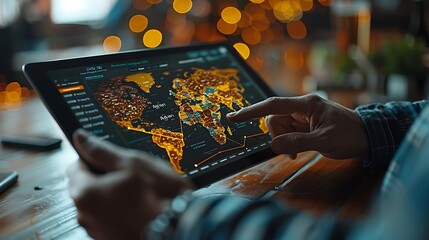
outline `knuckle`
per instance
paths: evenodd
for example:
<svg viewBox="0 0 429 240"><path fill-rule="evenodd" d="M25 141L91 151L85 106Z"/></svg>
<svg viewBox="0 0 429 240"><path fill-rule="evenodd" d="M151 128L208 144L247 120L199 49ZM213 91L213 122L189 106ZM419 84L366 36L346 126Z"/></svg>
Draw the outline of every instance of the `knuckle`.
<svg viewBox="0 0 429 240"><path fill-rule="evenodd" d="M269 97L266 101L270 104L275 104L279 102L280 98L281 97L271 96L273 97Z"/></svg>
<svg viewBox="0 0 429 240"><path fill-rule="evenodd" d="M265 110L270 113L275 112L275 106L278 106L280 103L282 99L283 98L279 97L273 96L274 97L269 97L266 101L267 104L266 105L267 109Z"/></svg>
<svg viewBox="0 0 429 240"><path fill-rule="evenodd" d="M323 100L320 96L315 94L311 94L306 96L308 104L313 105L318 105L322 103L323 101Z"/></svg>

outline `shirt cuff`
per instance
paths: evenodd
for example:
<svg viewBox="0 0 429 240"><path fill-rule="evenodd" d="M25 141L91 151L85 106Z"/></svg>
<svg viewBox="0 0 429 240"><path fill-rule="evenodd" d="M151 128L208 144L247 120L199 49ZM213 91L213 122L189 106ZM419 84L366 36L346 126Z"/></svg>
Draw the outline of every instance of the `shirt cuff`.
<svg viewBox="0 0 429 240"><path fill-rule="evenodd" d="M364 167L374 166L378 166L388 164L392 158L396 150L395 139L391 132L388 120L381 111L374 109L370 109L366 107L361 107L356 109L364 125L368 139L369 143L369 155L367 159L365 159L363 163Z"/></svg>

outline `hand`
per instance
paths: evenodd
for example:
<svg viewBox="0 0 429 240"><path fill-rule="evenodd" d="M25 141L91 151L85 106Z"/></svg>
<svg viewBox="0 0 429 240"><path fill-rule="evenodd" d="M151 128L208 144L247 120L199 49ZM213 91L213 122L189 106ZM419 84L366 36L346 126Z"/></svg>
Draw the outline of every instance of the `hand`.
<svg viewBox="0 0 429 240"><path fill-rule="evenodd" d="M333 102L325 100L316 95L307 95L300 97L273 97L266 100L227 115L228 119L233 122L239 122L262 117L268 116L266 121L272 138L272 147L273 151L279 154L289 154L295 158L297 153L305 151L314 150L327 157L336 159L357 158L364 158L368 156L369 148L368 140L366 134L363 124L357 112L353 111Z"/></svg>
<svg viewBox="0 0 429 240"><path fill-rule="evenodd" d="M99 239L139 239L146 224L161 212L163 207L167 205L173 197L190 188L190 184L180 177L166 164L142 152L122 148L113 144L99 139L82 130L77 130L73 136L73 141L77 150L84 159L94 167L108 172L102 175L94 175L82 161L78 161L70 167L68 172L69 180L69 192L76 205L78 214L78 221L87 231L90 236Z"/></svg>

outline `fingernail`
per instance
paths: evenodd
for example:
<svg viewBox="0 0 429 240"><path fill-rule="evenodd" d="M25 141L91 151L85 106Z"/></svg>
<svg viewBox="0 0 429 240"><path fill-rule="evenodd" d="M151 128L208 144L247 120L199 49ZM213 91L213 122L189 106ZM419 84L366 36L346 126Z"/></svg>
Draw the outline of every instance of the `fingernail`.
<svg viewBox="0 0 429 240"><path fill-rule="evenodd" d="M228 117L233 117L238 113L236 112L231 112L226 115Z"/></svg>

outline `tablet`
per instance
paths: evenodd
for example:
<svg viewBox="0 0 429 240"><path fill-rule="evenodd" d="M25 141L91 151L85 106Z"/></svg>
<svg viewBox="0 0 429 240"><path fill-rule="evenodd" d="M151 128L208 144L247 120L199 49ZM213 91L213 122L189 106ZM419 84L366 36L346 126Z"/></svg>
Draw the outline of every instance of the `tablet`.
<svg viewBox="0 0 429 240"><path fill-rule="evenodd" d="M204 186L273 157L274 153L270 149L270 138L264 118L241 123L231 123L226 118L226 114L265 99L274 94L227 42L192 46L154 49L72 59L27 64L23 68L24 74L36 90L46 106L70 141L75 130L82 128L104 139L125 147L144 151L170 163L171 167L178 173L190 178L198 186Z"/></svg>

